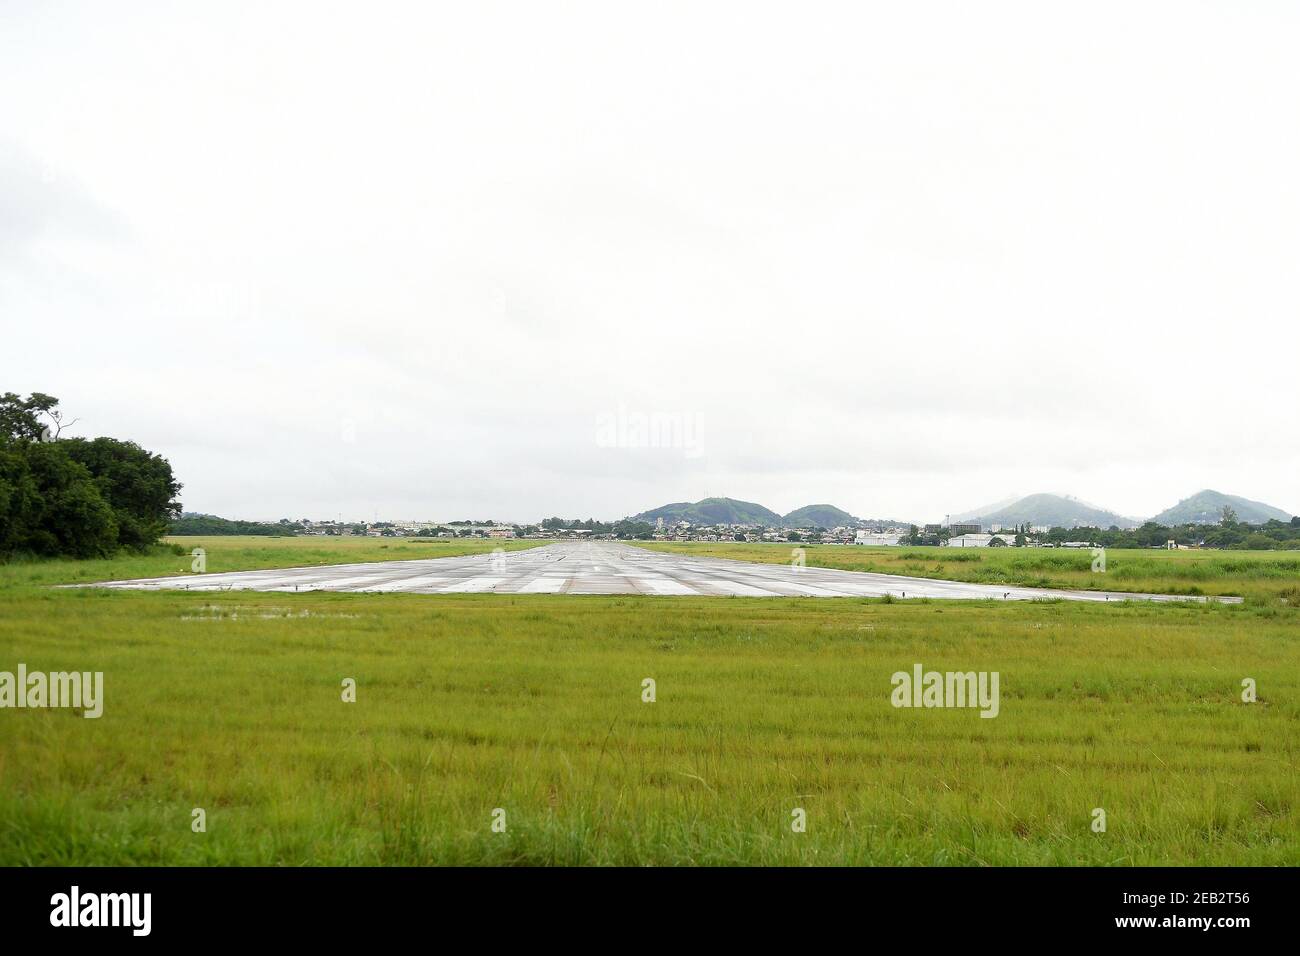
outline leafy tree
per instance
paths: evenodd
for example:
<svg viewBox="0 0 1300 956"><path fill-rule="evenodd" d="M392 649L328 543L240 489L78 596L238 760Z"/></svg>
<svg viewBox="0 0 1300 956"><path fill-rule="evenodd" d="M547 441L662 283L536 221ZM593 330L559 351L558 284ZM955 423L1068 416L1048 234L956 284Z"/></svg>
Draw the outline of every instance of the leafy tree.
<svg viewBox="0 0 1300 956"><path fill-rule="evenodd" d="M179 512L179 503L174 500L180 488L167 462L132 443L110 439L60 439L60 432L74 421L66 421L55 397L35 392L25 398L8 391L0 396L0 557L24 551L45 556L69 555L82 558L109 555L121 547L142 548L156 541L167 529L167 520Z"/></svg>
<svg viewBox="0 0 1300 956"><path fill-rule="evenodd" d="M49 418L56 427L61 428L72 423L62 423L62 415L56 411L58 399L42 393L31 393L25 401L17 393L7 392L0 396L0 436L15 440L37 441L42 439L48 425L42 420L42 416Z"/></svg>
<svg viewBox="0 0 1300 956"><path fill-rule="evenodd" d="M10 550L26 551L45 556L69 555L81 558L108 556L117 549L118 528L112 509L100 493L89 470L83 465L73 460L55 443L26 442L13 446L26 474L19 474L19 487L34 492L26 496L16 514L11 515Z"/></svg>
<svg viewBox="0 0 1300 956"><path fill-rule="evenodd" d="M113 510L118 529L118 544L125 548L141 549L157 541L168 529L168 521L180 514L180 502L175 499L181 487L174 477L170 464L160 456L152 454L133 442L101 437L93 440L73 439L57 443L72 459L84 465L93 476L100 493Z"/></svg>
<svg viewBox="0 0 1300 956"><path fill-rule="evenodd" d="M33 528L37 523L39 492L23 449L0 437L0 555L12 553L23 549Z"/></svg>

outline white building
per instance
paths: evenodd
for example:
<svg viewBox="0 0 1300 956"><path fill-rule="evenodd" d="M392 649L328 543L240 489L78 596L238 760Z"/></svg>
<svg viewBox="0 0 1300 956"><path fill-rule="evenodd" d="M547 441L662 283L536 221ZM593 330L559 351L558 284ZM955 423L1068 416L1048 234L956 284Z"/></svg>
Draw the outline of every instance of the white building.
<svg viewBox="0 0 1300 956"><path fill-rule="evenodd" d="M993 547L1006 546L1014 544L1014 536L1008 535L999 535L984 533L968 533L950 538L945 542L948 547Z"/></svg>
<svg viewBox="0 0 1300 956"><path fill-rule="evenodd" d="M866 530L858 530L855 536L854 543L858 545L879 546L898 546L903 535L896 533L874 532Z"/></svg>

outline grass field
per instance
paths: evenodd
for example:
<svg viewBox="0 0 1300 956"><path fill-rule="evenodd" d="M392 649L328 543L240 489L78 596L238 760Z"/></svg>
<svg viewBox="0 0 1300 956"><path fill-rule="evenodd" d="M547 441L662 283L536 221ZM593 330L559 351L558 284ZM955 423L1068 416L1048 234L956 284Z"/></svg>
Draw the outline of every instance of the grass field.
<svg viewBox="0 0 1300 956"><path fill-rule="evenodd" d="M69 710L0 710L0 864L760 864L1300 864L1300 611L1277 596L1288 584L1265 573L1198 580L1207 593L1247 593L1244 606L1163 606L860 600L304 593L288 594L50 590L48 584L181 572L190 561L162 548L157 555L105 561L0 565L0 669L104 671L104 716L90 721ZM180 551L202 544L211 570L412 557L463 546L356 539L213 539L177 541ZM893 709L890 676L918 662L927 669L999 671L1002 704L995 720L968 709ZM1186 553L1141 555L1149 564L1132 586L1177 580ZM1241 702L1241 680L1257 680L1259 702ZM791 832L792 809L807 811L807 832ZM191 832L192 809L206 810L207 832ZM341 701L342 679L356 679L356 703ZM1276 555L1210 555L1250 565ZM1094 807L1107 812L1107 832L1091 832ZM657 701L642 702L643 679L656 680ZM492 832L493 809L505 810L506 832Z"/></svg>
<svg viewBox="0 0 1300 956"><path fill-rule="evenodd" d="M803 548L805 564L811 566L993 584L1143 592L1184 595L1236 595L1265 606L1282 603L1300 607L1300 555L1294 552L1185 550L1181 551L1107 549L1104 574L1092 571L1093 553L1088 549L889 547L755 543L648 542L640 545L656 551L766 563L789 564L794 548Z"/></svg>

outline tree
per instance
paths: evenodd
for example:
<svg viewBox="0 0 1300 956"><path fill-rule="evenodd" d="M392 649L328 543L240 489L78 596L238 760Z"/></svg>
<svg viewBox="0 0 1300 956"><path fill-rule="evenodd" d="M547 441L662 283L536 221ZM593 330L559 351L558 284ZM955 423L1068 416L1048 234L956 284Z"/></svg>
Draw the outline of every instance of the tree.
<svg viewBox="0 0 1300 956"><path fill-rule="evenodd" d="M1238 522L1237 514L1231 506L1225 504L1221 511L1221 518L1220 522L1222 526L1229 527L1235 526Z"/></svg>
<svg viewBox="0 0 1300 956"><path fill-rule="evenodd" d="M58 443L24 442L11 446L6 458L9 474L2 480L10 489L18 488L18 495L8 494L9 505L4 519L6 552L23 551L45 556L69 555L81 558L109 556L117 547L118 527L111 508L100 493L89 470L68 457Z"/></svg>
<svg viewBox="0 0 1300 956"><path fill-rule="evenodd" d="M153 544L167 531L169 521L180 514L180 502L175 499L182 486L175 480L170 464L160 456L152 454L133 442L102 437L89 441L79 438L60 442L58 446L89 470L101 495L113 510L118 529L118 545L138 550Z"/></svg>
<svg viewBox="0 0 1300 956"><path fill-rule="evenodd" d="M21 448L0 437L0 555L12 553L24 548L32 528L36 526L36 515L39 493L24 452Z"/></svg>
<svg viewBox="0 0 1300 956"><path fill-rule="evenodd" d="M178 514L181 506L175 499L180 489L166 460L131 443L109 438L60 440L60 432L74 421L66 421L55 397L35 392L25 398L11 392L0 395L0 557L24 551L44 556L66 555L84 558L109 555L121 547L141 549L155 542L167 530L168 520Z"/></svg>
<svg viewBox="0 0 1300 956"><path fill-rule="evenodd" d="M7 392L0 396L0 436L17 441L22 440L39 441L46 433L47 426L42 420L43 415L57 427L53 434L57 438L57 431L72 423L63 423L61 414L56 409L58 398L34 391L24 400L17 393Z"/></svg>

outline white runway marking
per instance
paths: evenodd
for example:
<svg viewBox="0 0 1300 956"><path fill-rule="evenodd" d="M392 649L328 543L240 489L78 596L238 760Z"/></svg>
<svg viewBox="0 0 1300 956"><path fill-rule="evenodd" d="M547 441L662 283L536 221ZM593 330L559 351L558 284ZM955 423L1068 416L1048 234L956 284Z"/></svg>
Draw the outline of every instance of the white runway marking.
<svg viewBox="0 0 1300 956"><path fill-rule="evenodd" d="M449 581L447 577L441 575L435 576L425 575L419 576L406 577L376 585L368 589L377 592L395 592L421 590Z"/></svg>
<svg viewBox="0 0 1300 956"><path fill-rule="evenodd" d="M538 577L518 588L515 593L559 593L567 582L568 578L558 577Z"/></svg>
<svg viewBox="0 0 1300 956"><path fill-rule="evenodd" d="M708 581L706 586L725 595L736 596L746 596L767 597L776 596L776 592L751 585L735 579L730 580L717 578Z"/></svg>
<svg viewBox="0 0 1300 956"><path fill-rule="evenodd" d="M793 581L783 581L782 586L804 595L819 597L846 597L861 596L845 590L834 590L822 587L817 587Z"/></svg>
<svg viewBox="0 0 1300 956"><path fill-rule="evenodd" d="M503 577L476 577L467 580L447 585L438 589L440 593L461 592L475 593L493 589L507 579Z"/></svg>
<svg viewBox="0 0 1300 956"><path fill-rule="evenodd" d="M772 597L780 596L837 597L846 596L956 599L1112 601L1206 601L1203 597L1017 587L969 583L809 567L799 568L649 551L613 541L568 541L499 555L477 555L446 558L242 572L222 572L102 583L86 586L148 590L363 591L405 593L625 594ZM1209 599L1240 604L1238 597Z"/></svg>
<svg viewBox="0 0 1300 956"><path fill-rule="evenodd" d="M676 580L664 577L666 578L634 578L635 583L648 592L660 595L697 595L701 592L696 591Z"/></svg>

